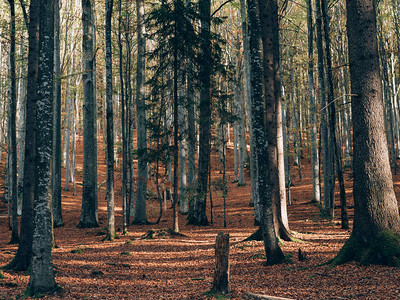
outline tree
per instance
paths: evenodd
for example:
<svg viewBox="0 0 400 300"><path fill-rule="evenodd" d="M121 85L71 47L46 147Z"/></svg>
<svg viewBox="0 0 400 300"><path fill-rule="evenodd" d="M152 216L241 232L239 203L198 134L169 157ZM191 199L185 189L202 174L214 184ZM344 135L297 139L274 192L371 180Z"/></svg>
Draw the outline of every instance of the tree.
<svg viewBox="0 0 400 300"><path fill-rule="evenodd" d="M60 9L59 0L55 0L54 3L55 6L54 11L55 14L54 19L54 72L55 76L54 85L54 92L53 131L53 146L52 169L52 199L53 219L54 227L56 228L65 225L62 218L61 195L61 75L60 52Z"/></svg>
<svg viewBox="0 0 400 300"><path fill-rule="evenodd" d="M210 10L211 4L210 0L204 0L199 2L200 34L201 44L200 48L199 75L200 93L199 116L199 142L198 165L197 194L193 201L193 205L190 206L191 210L188 216L188 223L196 225L208 225L206 210L206 205L208 181L208 175L210 162L211 124L211 71L212 67L211 40L211 17Z"/></svg>
<svg viewBox="0 0 400 300"><path fill-rule="evenodd" d="M51 171L50 162L52 154L52 124L53 100L54 42L54 0L47 0L45 1L40 1L39 42L38 85L37 93L36 136L35 180L34 203L33 232L31 269L29 283L26 292L28 296L54 291L57 287L55 282L52 261L52 218L50 206L51 200L50 192L51 182Z"/></svg>
<svg viewBox="0 0 400 300"><path fill-rule="evenodd" d="M16 78L16 40L15 4L14 0L9 0L10 8L10 77L11 83L10 100L9 123L10 143L7 150L9 155L11 155L11 173L12 217L12 233L10 241L10 244L18 243L19 239L18 230L17 197L17 154L16 131L16 107L17 101Z"/></svg>
<svg viewBox="0 0 400 300"><path fill-rule="evenodd" d="M268 139L266 131L264 114L268 114L268 106L265 106L265 98L272 95L265 95L262 87L263 79L269 81L271 88L275 88L275 80L272 69L264 75L265 70L263 68L260 49L261 33L262 28L260 22L260 18L269 17L269 22L273 22L272 16L266 14L267 2L260 1L249 0L247 7L249 22L250 56L251 79L252 91L251 115L252 129L255 147L254 153L257 164L257 171L256 183L258 187L260 212L261 212L260 222L267 259L267 264L271 265L282 262L284 258L283 253L279 246L275 233L275 229L273 217L273 203L271 178L270 169L270 155L267 143ZM271 6L273 13L277 13L276 1ZM265 59L270 59L272 63L274 53L269 53ZM273 28L272 23L270 30ZM274 134L270 132L267 134Z"/></svg>
<svg viewBox="0 0 400 300"><path fill-rule="evenodd" d="M97 207L98 203L97 192L97 147L96 118L97 114L96 95L96 74L95 70L96 66L95 39L94 0L82 0L82 19L83 31L82 48L83 52L82 55L83 63L82 61L83 101L83 180L82 206L80 220L78 227L89 228L98 226L98 214Z"/></svg>
<svg viewBox="0 0 400 300"><path fill-rule="evenodd" d="M28 83L27 87L26 116L26 125L25 130L26 136L24 165L19 167L24 167L23 195L20 240L17 252L14 258L5 268L17 271L27 271L30 265L32 254L32 244L33 232L32 223L34 191L34 182L36 177L35 170L36 142L35 127L36 129L36 109L37 87L39 48L39 36L38 32L39 18L39 1L34 0L30 2L29 17L29 25L27 16L25 20L28 30L29 49L28 58Z"/></svg>
<svg viewBox="0 0 400 300"><path fill-rule="evenodd" d="M308 87L310 106L310 114L311 136L311 153L312 171L313 193L313 197L312 201L319 203L321 199L320 198L320 187L319 164L319 159L317 135L316 120L316 105L314 93L314 70L313 72L314 64L313 45L314 33L313 27L312 4L312 0L307 0L307 17L308 39Z"/></svg>
<svg viewBox="0 0 400 300"><path fill-rule="evenodd" d="M137 59L136 88L137 125L137 141L138 163L137 191L134 223L142 224L147 223L146 211L147 191L147 174L148 170L147 161L147 142L146 119L146 106L144 93L145 75L145 58L146 44L144 18L144 0L137 0L137 32L138 36Z"/></svg>
<svg viewBox="0 0 400 300"><path fill-rule="evenodd" d="M105 239L112 241L116 237L115 227L114 204L114 148L113 125L113 110L112 87L113 89L112 80L112 62L111 39L111 24L112 16L113 0L105 0L106 20L105 30L106 46L106 88L107 132L107 184L106 189L107 211L107 235Z"/></svg>
<svg viewBox="0 0 400 300"><path fill-rule="evenodd" d="M347 0L347 15L349 59L352 100L351 104L353 115L352 121L353 127L353 168L354 182L353 186L354 204L354 224L352 234L339 253L333 261L334 264L340 264L352 260L356 260L363 264L382 264L399 266L400 250L400 220L397 201L394 192L384 125L384 117L377 40L376 9L374 0Z"/></svg>

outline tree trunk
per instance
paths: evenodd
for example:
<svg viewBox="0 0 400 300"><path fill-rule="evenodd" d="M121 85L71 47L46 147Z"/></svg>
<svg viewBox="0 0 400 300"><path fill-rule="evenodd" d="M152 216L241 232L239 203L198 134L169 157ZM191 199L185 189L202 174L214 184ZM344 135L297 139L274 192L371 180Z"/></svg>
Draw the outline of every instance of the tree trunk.
<svg viewBox="0 0 400 300"><path fill-rule="evenodd" d="M251 107L252 91L251 89L250 54L248 30L246 12L246 5L244 0L240 0L240 9L242 25L243 37L244 67L245 73L246 95L246 99L248 117L252 115ZM251 181L250 179L251 187L251 193L250 206L254 205L255 215L255 222L256 224L260 222L260 215L258 207L259 200L258 199L259 196L256 182L257 174L257 165L256 158L254 154L254 142L252 126L252 122L250 120L249 124L250 150L250 167Z"/></svg>
<svg viewBox="0 0 400 300"><path fill-rule="evenodd" d="M28 83L27 87L26 116L31 116L26 119L26 129L25 158L24 165L19 167L24 168L23 195L23 199L21 223L20 240L17 252L14 258L5 268L17 271L27 271L30 265L32 254L32 240L33 236L32 219L32 208L34 195L35 169L36 137L35 139L36 117L36 106L38 65L38 39L39 5L39 1L31 1L30 6L30 20L28 30L29 47L28 60Z"/></svg>
<svg viewBox="0 0 400 300"><path fill-rule="evenodd" d="M323 149L322 150L323 155L324 197L324 213L329 217L333 217L334 195L334 177L333 154L331 145L331 138L329 134L329 130L327 116L327 108L328 104L326 98L326 93L324 71L324 59L322 35L322 22L320 0L316 0L316 27L317 31L316 38L316 42L318 53L318 72L320 96L321 118L321 132Z"/></svg>
<svg viewBox="0 0 400 300"><path fill-rule="evenodd" d="M145 51L146 47L144 17L144 0L137 0L137 18L138 46L137 63L136 86L137 119L137 140L138 162L137 192L136 197L136 202L134 223L147 223L146 211L147 185L147 175L148 171L147 160L147 143L146 120L146 111L144 91L145 77Z"/></svg>
<svg viewBox="0 0 400 300"><path fill-rule="evenodd" d="M349 52L349 60L351 84L353 121L353 143L354 147L353 168L354 182L353 186L354 204L354 224L351 236L334 260L334 264L344 263L351 260L356 260L363 264L379 264L399 266L400 250L400 220L398 206L394 191L384 126L383 108L377 38L375 0L347 0L347 17Z"/></svg>
<svg viewBox="0 0 400 300"><path fill-rule="evenodd" d="M82 13L83 35L82 43L83 69L82 77L83 85L83 180L82 207L79 225L77 226L85 228L98 227L98 215L97 206L98 202L97 195L97 135L96 118L97 114L96 95L96 82L95 78L96 74L95 70L96 66L95 60L96 56L95 49L95 32L94 9L94 4L93 0L82 0Z"/></svg>
<svg viewBox="0 0 400 300"><path fill-rule="evenodd" d="M19 89L19 116L18 129L19 133L18 142L19 149L18 150L18 216L22 215L23 191L24 170L25 148L25 139L26 111L27 79L26 68L25 64L21 64L20 70ZM24 58L24 46L20 45L20 56Z"/></svg>
<svg viewBox="0 0 400 300"><path fill-rule="evenodd" d="M52 260L52 228L51 197L49 191L51 187L51 167L52 145L52 122L53 100L54 44L54 0L40 1L39 46L38 81L37 83L38 91L37 95L36 134L35 184L34 202L32 256L30 277L26 293L29 297L41 293L53 292L57 288L54 278L54 274Z"/></svg>
<svg viewBox="0 0 400 300"><path fill-rule="evenodd" d="M215 248L215 263L213 283L212 290L219 293L225 294L229 294L231 290L230 283L230 275L229 252L229 234L225 234L221 232L217 235L216 239Z"/></svg>
<svg viewBox="0 0 400 300"><path fill-rule="evenodd" d="M122 164L121 168L122 174L122 233L127 235L127 193L126 189L127 185L126 179L127 171L127 148L126 127L125 108L126 88L124 91L123 68L123 56L122 33L122 0L119 0L119 9L118 32L119 58L119 67L120 89L121 117L122 155Z"/></svg>
<svg viewBox="0 0 400 300"><path fill-rule="evenodd" d="M316 119L316 105L314 93L314 74L313 70L314 66L313 45L313 40L314 36L313 31L312 3L312 0L307 0L307 17L308 39L308 87L310 106L310 115L311 137L311 161L312 173L313 193L313 197L312 201L319 203L321 202L320 195L319 160Z"/></svg>
<svg viewBox="0 0 400 300"><path fill-rule="evenodd" d="M10 143L7 150L11 158L10 170L11 172L11 192L12 214L12 232L10 242L10 244L19 243L18 224L18 218L17 175L17 160L16 125L17 88L16 83L16 45L15 4L14 0L9 0L10 8L10 78L11 82L10 87L11 88L10 95L10 108L9 123Z"/></svg>
<svg viewBox="0 0 400 300"><path fill-rule="evenodd" d="M211 4L210 0L204 0L199 3L200 31L201 40L199 77L200 85L199 126L198 179L198 183L197 194L194 200L193 211L189 212L188 223L196 225L208 225L208 222L206 212L206 205L208 181L208 176L210 160L211 126L211 98L210 94L211 88L211 61L212 57L211 52L211 34L210 30L211 20L210 16Z"/></svg>
<svg viewBox="0 0 400 300"><path fill-rule="evenodd" d="M107 212L107 233L105 240L113 241L116 236L115 227L114 202L114 148L113 125L113 102L112 95L113 91L112 78L112 61L111 40L111 36L113 0L106 0L105 5L106 18L105 21L106 57L106 90L107 132L106 130L107 138L107 177L106 190Z"/></svg>
<svg viewBox="0 0 400 300"><path fill-rule="evenodd" d="M52 168L52 201L53 223L54 227L56 228L64 225L62 216L61 193L61 77L60 52L60 7L59 0L54 0L54 67L54 72L55 76L54 81L54 91L53 124L53 145Z"/></svg>
<svg viewBox="0 0 400 300"><path fill-rule="evenodd" d="M265 125L264 114L268 112L264 108L264 99L262 83L263 81L263 69L260 50L261 34L261 29L268 30L260 25L260 17L265 17L266 3L261 1L257 2L253 0L248 0L248 10L250 41L250 51L252 94L252 113L251 118L254 140L256 147L254 153L256 157L257 165L257 175L256 182L258 186L260 211L261 211L261 226L263 234L264 245L267 258L267 264L271 265L282 262L284 258L276 237L273 216L273 203L272 188L270 172L270 155L267 143L267 136L265 130ZM275 87L275 78L266 75L264 78L272 81L272 87ZM272 3L273 13L278 13L275 7L276 3ZM273 62L273 56L268 58ZM259 8L258 5L263 6Z"/></svg>

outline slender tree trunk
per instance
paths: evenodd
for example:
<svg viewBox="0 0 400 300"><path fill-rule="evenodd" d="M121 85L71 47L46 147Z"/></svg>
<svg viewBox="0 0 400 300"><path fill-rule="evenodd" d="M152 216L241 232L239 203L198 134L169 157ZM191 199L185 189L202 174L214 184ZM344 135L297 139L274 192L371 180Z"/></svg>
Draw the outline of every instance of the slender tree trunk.
<svg viewBox="0 0 400 300"><path fill-rule="evenodd" d="M251 87L250 56L250 52L248 30L246 12L246 7L245 0L240 0L240 8L242 25L243 37L244 66L245 75L246 97L247 110L248 116L252 116L251 106L252 92ZM253 205L255 210L255 222L256 224L260 222L260 215L258 206L259 200L258 188L256 183L257 173L257 164L256 157L254 153L254 147L255 149L253 134L252 126L252 122L249 122L250 152L250 167L251 181L250 179L251 187L251 196L250 205Z"/></svg>
<svg viewBox="0 0 400 300"><path fill-rule="evenodd" d="M327 114L327 108L328 104L326 98L325 78L324 73L324 58L322 36L322 22L320 0L316 0L316 42L318 53L318 72L320 96L321 116L321 128L323 161L324 191L324 213L329 217L333 217L334 191L334 176L333 155L329 133Z"/></svg>
<svg viewBox="0 0 400 300"><path fill-rule="evenodd" d="M147 160L147 143L146 120L146 112L144 92L145 74L145 51L146 47L144 17L144 0L137 0L137 17L138 47L137 63L136 86L137 121L137 140L138 162L138 171L135 216L134 223L147 223L146 210L147 186L147 175L148 171Z"/></svg>
<svg viewBox="0 0 400 300"><path fill-rule="evenodd" d="M10 25L10 78L11 82L10 86L11 90L10 95L10 110L9 123L10 143L7 150L11 158L11 163L10 167L11 175L11 192L12 214L12 232L10 242L10 244L19 243L18 224L18 199L17 195L18 191L17 184L17 160L16 125L17 88L16 83L16 43L15 4L14 0L9 0L10 8L10 18L11 16Z"/></svg>
<svg viewBox="0 0 400 300"><path fill-rule="evenodd" d="M53 223L54 227L56 228L64 225L62 216L61 193L61 77L60 52L60 9L59 0L54 0L54 67L54 72L55 76L54 81L54 91L53 124L53 145L52 168L52 201Z"/></svg>
<svg viewBox="0 0 400 300"><path fill-rule="evenodd" d="M189 223L196 225L208 225L208 222L206 212L206 205L208 181L208 176L210 160L211 126L211 98L210 94L211 86L211 58L211 34L210 30L211 20L210 16L211 4L210 0L204 0L199 3L200 31L201 40L200 61L199 80L200 80L199 133L199 147L198 170L198 194L195 198L193 209L193 211L189 213Z"/></svg>
<svg viewBox="0 0 400 300"><path fill-rule="evenodd" d="M125 109L125 96L126 89L124 92L123 67L123 56L122 33L122 0L119 0L119 10L118 33L119 55L119 71L120 83L120 87L121 119L122 153L122 230L123 234L127 234L127 205L126 176L127 172L126 168L127 164L126 159L127 159L127 155L126 151L127 147L126 126Z"/></svg>
<svg viewBox="0 0 400 300"><path fill-rule="evenodd" d="M35 173L36 139L35 131L36 125L36 107L37 87L39 47L39 34L38 30L39 16L39 1L34 0L30 2L30 20L28 28L29 49L28 58L28 83L27 87L26 116L31 116L26 119L26 132L25 155L24 165L19 167L24 167L23 195L23 199L21 223L21 234L17 252L14 258L5 268L10 269L17 271L27 271L31 263L32 251L33 225L32 220L35 178L37 177Z"/></svg>
<svg viewBox="0 0 400 300"><path fill-rule="evenodd" d="M106 14L105 25L106 51L106 99L107 121L107 177L106 190L107 212L107 234L105 238L107 240L113 241L116 236L115 227L114 200L114 148L113 125L113 99L112 95L113 91L112 78L112 62L111 39L113 0L105 0L105 7Z"/></svg>
<svg viewBox="0 0 400 300"><path fill-rule="evenodd" d="M96 95L96 74L95 70L96 66L95 60L96 56L95 49L95 32L94 9L94 4L93 0L82 0L82 13L83 35L82 50L83 48L83 72L82 76L83 86L83 180L82 207L80 219L78 227L89 228L98 226L98 213L97 206L98 202L97 195L97 135L96 118L97 114Z"/></svg>
<svg viewBox="0 0 400 300"><path fill-rule="evenodd" d="M66 109L67 113L65 129L64 136L64 140L66 145L65 150L65 164L66 168L65 183L64 190L67 191L69 190L70 170L70 147L71 125L71 91L71 76L69 76L67 80L67 84L66 89L67 89L66 102ZM73 68L73 63L74 61L72 57L71 61L70 72L71 75Z"/></svg>
<svg viewBox="0 0 400 300"><path fill-rule="evenodd" d="M312 173L313 193L313 197L312 201L319 203L321 202L320 195L320 188L319 165L319 160L318 145L317 136L316 113L316 104L314 92L314 74L313 70L314 66L313 45L313 41L314 35L313 31L312 4L312 0L307 0L307 17L308 39L308 88L310 104L310 115L311 137L311 161Z"/></svg>
<svg viewBox="0 0 400 300"><path fill-rule="evenodd" d="M19 148L18 149L18 215L22 215L23 191L24 170L25 148L25 129L26 121L25 123L26 115L26 111L27 79L26 68L25 64L21 64L20 70L19 89L20 90L19 97L19 118L18 129L19 133L18 144ZM20 47L20 55L22 59L25 53L23 44Z"/></svg>
<svg viewBox="0 0 400 300"><path fill-rule="evenodd" d="M324 23L325 42L326 48L327 76L328 98L328 107L330 126L330 135L332 139L332 142L336 167L337 175L339 183L340 194L341 212L341 216L342 228L345 229L349 228L348 221L344 181L343 174L342 165L341 152L339 148L339 141L336 134L336 112L333 87L332 64L331 60L330 43L330 33L329 24L328 5L326 0L321 0L322 8L321 6ZM334 203L332 203L332 215L333 213Z"/></svg>

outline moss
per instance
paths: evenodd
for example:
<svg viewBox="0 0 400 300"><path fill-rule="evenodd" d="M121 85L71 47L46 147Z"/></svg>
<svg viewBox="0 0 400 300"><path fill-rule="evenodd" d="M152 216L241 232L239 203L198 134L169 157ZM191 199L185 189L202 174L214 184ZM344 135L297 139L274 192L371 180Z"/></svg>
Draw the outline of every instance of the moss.
<svg viewBox="0 0 400 300"><path fill-rule="evenodd" d="M362 265L367 265L376 264L390 266L400 267L400 237L391 231L387 230L381 232L366 245L363 241L355 235L352 235L342 248L337 256L332 260L331 266L340 265L353 260L358 262Z"/></svg>
<svg viewBox="0 0 400 300"><path fill-rule="evenodd" d="M5 277L5 276L1 270L0 271L0 279L4 279Z"/></svg>
<svg viewBox="0 0 400 300"><path fill-rule="evenodd" d="M62 289L60 286L56 285L52 288L48 290L45 291L43 290L36 291L33 289L28 285L27 289L24 292L21 297L22 299L29 298L42 298L46 295L54 295L62 291Z"/></svg>

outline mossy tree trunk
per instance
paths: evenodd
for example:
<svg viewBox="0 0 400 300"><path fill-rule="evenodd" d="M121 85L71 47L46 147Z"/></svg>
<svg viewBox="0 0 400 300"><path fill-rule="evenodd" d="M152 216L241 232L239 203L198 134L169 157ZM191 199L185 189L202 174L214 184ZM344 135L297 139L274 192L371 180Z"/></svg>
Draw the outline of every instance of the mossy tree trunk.
<svg viewBox="0 0 400 300"><path fill-rule="evenodd" d="M375 0L347 0L347 15L350 71L351 83L353 122L353 137L354 151L353 166L354 182L353 191L355 208L353 233L333 262L335 264L344 263L351 260L356 260L364 264L371 264L400 265L400 220L397 201L394 192L384 125L384 112L382 98L377 39Z"/></svg>

